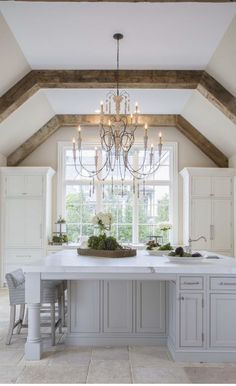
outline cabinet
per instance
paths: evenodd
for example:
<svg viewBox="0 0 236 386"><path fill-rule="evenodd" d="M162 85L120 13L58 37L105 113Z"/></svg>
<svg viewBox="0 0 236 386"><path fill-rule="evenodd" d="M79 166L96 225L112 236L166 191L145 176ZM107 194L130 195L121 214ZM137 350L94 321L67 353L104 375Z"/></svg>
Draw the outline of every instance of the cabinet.
<svg viewBox="0 0 236 386"><path fill-rule="evenodd" d="M184 185L184 211L183 215L184 227L183 237L185 245L188 245L188 238L195 239L202 235L206 237L207 243L202 239L192 245L193 249L214 251L232 255L234 246L233 239L234 226L233 221L233 212L234 208L233 201L233 178L235 173L235 169L199 168L185 168L181 173Z"/></svg>
<svg viewBox="0 0 236 386"><path fill-rule="evenodd" d="M184 348L185 347L203 347L203 294L199 293L180 293L180 312L179 310L180 318L179 320L180 324L180 347Z"/></svg>
<svg viewBox="0 0 236 386"><path fill-rule="evenodd" d="M1 256L3 256L1 263L1 281L4 282L5 273L21 267L26 264L30 263L46 255L46 248L48 243L48 239L51 235L51 182L54 171L50 168L24 167L12 167L6 168L0 168L1 186Z"/></svg>

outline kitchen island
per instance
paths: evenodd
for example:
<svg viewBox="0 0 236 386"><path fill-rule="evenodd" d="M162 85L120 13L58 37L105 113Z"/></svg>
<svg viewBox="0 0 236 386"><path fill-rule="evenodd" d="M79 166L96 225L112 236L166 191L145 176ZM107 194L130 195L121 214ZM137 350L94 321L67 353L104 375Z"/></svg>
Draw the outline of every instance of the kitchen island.
<svg viewBox="0 0 236 386"><path fill-rule="evenodd" d="M68 280L68 326L67 343L84 345L167 344L175 361L188 361L231 362L236 360L236 259L223 256L219 259L205 259L195 264L170 263L166 257L149 256L146 251L139 251L136 257L114 259L80 256L75 251L67 250L49 256L33 265L24 267L26 275L26 300L29 312L29 325L25 353L27 360L37 360L41 358L42 346L40 331L40 288L41 280Z"/></svg>

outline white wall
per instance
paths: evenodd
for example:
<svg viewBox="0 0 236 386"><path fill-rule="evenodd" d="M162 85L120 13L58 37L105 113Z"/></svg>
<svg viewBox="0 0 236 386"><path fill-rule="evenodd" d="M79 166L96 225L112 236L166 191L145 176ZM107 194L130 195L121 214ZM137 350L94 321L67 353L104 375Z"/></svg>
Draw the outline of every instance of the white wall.
<svg viewBox="0 0 236 386"><path fill-rule="evenodd" d="M163 138L166 141L178 143L178 152L179 156L178 165L178 170L180 171L187 166L192 167L196 166L201 167L213 167L216 165L175 128L162 128ZM57 170L57 145L58 141L71 141L75 132L75 128L70 128L62 127L55 133L44 143L39 147L21 163L21 166L50 166L56 170ZM182 214L183 210L182 201L183 194L182 187L182 180L179 176L179 242L182 243L182 226L183 218ZM53 187L53 224L55 221L57 216L56 211L56 179L55 177ZM95 142L97 137L97 129L93 128L87 128L87 137L91 142ZM159 129L150 129L149 134L155 145L155 138L157 141Z"/></svg>
<svg viewBox="0 0 236 386"><path fill-rule="evenodd" d="M7 162L6 157L2 154L0 152L0 166L6 166Z"/></svg>

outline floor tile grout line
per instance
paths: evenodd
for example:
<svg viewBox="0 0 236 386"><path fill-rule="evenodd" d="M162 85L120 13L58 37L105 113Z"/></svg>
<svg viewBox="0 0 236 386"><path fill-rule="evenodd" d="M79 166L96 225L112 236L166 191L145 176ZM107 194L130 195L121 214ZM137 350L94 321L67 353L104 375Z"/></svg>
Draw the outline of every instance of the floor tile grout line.
<svg viewBox="0 0 236 386"><path fill-rule="evenodd" d="M87 384L88 378L90 367L92 360L92 352L91 350L91 355L88 367L87 372L86 379L85 380L85 384Z"/></svg>

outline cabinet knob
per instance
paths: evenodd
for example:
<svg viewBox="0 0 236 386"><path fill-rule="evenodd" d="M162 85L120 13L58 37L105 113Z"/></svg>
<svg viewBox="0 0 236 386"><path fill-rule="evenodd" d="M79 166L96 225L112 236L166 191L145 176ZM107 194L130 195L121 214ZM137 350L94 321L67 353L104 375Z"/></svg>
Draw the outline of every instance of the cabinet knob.
<svg viewBox="0 0 236 386"><path fill-rule="evenodd" d="M181 296L180 295L179 300L184 300L184 298L185 297Z"/></svg>

